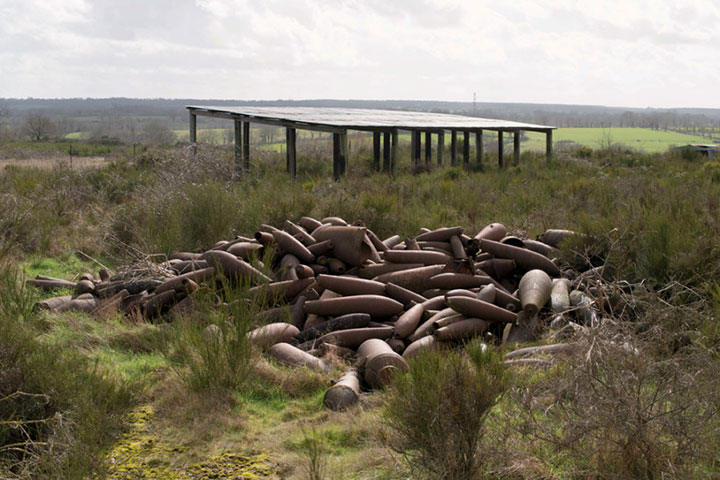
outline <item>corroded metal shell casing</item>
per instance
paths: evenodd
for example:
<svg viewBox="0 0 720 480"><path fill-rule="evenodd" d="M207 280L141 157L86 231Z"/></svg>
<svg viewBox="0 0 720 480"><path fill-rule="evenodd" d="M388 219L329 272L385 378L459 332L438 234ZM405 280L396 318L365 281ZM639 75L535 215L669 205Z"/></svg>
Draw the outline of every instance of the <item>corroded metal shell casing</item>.
<svg viewBox="0 0 720 480"><path fill-rule="evenodd" d="M226 251L231 254L242 259L247 260L254 256L259 256L263 248L263 245L259 243L247 242L238 242L228 247Z"/></svg>
<svg viewBox="0 0 720 480"><path fill-rule="evenodd" d="M362 344L358 349L358 357L363 365L363 378L370 387L375 388L381 388L386 386L391 382L393 374L399 370L404 371L408 371L408 366L404 358L392 350L392 349L385 341L377 339L369 339Z"/></svg>
<svg viewBox="0 0 720 480"><path fill-rule="evenodd" d="M519 296L523 310L528 316L534 316L550 299L552 288L552 280L544 270L534 269L524 274L519 283Z"/></svg>
<svg viewBox="0 0 720 480"><path fill-rule="evenodd" d="M478 318L468 318L450 324L436 330L434 334L437 339L441 341L457 340L461 340L478 336L485 332L489 325L489 322Z"/></svg>
<svg viewBox="0 0 720 480"><path fill-rule="evenodd" d="M308 264L314 261L315 257L300 241L285 231L277 230L271 233L277 245L286 252L294 255L304 263Z"/></svg>
<svg viewBox="0 0 720 480"><path fill-rule="evenodd" d="M360 328L336 331L322 336L317 340L317 344L328 343L353 349L357 349L361 344L369 339L379 339L384 340L391 337L393 331L393 327L383 327Z"/></svg>
<svg viewBox="0 0 720 480"><path fill-rule="evenodd" d="M413 303L422 303L427 299L421 295L390 282L390 283L385 284L385 294L390 297L402 303L406 308Z"/></svg>
<svg viewBox="0 0 720 480"><path fill-rule="evenodd" d="M416 236L414 240L421 241L449 241L450 237L455 236L461 235L464 229L460 226L456 226L454 227L445 227L430 231L422 233Z"/></svg>
<svg viewBox="0 0 720 480"><path fill-rule="evenodd" d="M438 347L439 343L434 336L425 336L414 342L409 345L408 346L403 353L403 357L407 360L418 354L420 351L428 349L433 349Z"/></svg>
<svg viewBox="0 0 720 480"><path fill-rule="evenodd" d="M511 323L515 322L517 318L516 314L491 303L480 300L462 296L455 297L447 297L446 300L447 305L457 312L467 316L480 318L492 322L500 322Z"/></svg>
<svg viewBox="0 0 720 480"><path fill-rule="evenodd" d="M334 316L352 313L367 313L374 317L389 317L403 312L403 305L395 300L379 295L357 295L347 297L333 298L325 300L307 301L305 304L305 312L320 315Z"/></svg>
<svg viewBox="0 0 720 480"><path fill-rule="evenodd" d="M320 372L327 372L331 369L322 360L287 343L277 343L268 349L267 354L285 366L294 367L306 366L312 370Z"/></svg>
<svg viewBox="0 0 720 480"><path fill-rule="evenodd" d="M421 304L416 304L401 315L395 323L394 328L395 328L394 335L398 338L402 339L407 337L414 332L421 320L425 310Z"/></svg>
<svg viewBox="0 0 720 480"><path fill-rule="evenodd" d="M329 320L310 327L295 335L297 342L305 342L334 331L363 328L368 326L371 319L370 315L363 313L352 313Z"/></svg>
<svg viewBox="0 0 720 480"><path fill-rule="evenodd" d="M545 256L527 249L512 246L489 240L481 240L480 245L483 252L487 252L502 258L510 258L516 261L517 265L524 270L540 269L553 276L559 276L561 272L558 267Z"/></svg>
<svg viewBox="0 0 720 480"><path fill-rule="evenodd" d="M314 238L319 242L327 240L331 240L333 245L332 255L342 261L346 264L355 267L361 267L366 260L371 259L379 260L377 252L371 241L366 234L366 229L362 227L340 226L327 226L323 225L313 232Z"/></svg>
<svg viewBox="0 0 720 480"><path fill-rule="evenodd" d="M355 369L346 371L334 385L327 390L324 396L324 405L334 411L342 410L358 402L360 393L360 380L357 372Z"/></svg>
<svg viewBox="0 0 720 480"><path fill-rule="evenodd" d="M440 274L445 265L432 265L423 267L416 268L388 273L375 277L374 280L384 283L390 282L414 292L419 293L433 288L430 279L435 275Z"/></svg>
<svg viewBox="0 0 720 480"><path fill-rule="evenodd" d="M479 233L475 235L473 239L478 242L484 239L498 241L507 235L507 228L503 224L499 223L491 223L483 228Z"/></svg>
<svg viewBox="0 0 720 480"><path fill-rule="evenodd" d="M340 294L349 296L366 294L373 295L385 295L385 284L380 282L352 277L325 275L322 274L317 277L317 281L320 287L331 290Z"/></svg>
<svg viewBox="0 0 720 480"><path fill-rule="evenodd" d="M450 289L469 288L481 287L492 282L490 277L483 275L474 275L462 273L441 273L430 278L432 288Z"/></svg>
<svg viewBox="0 0 720 480"><path fill-rule="evenodd" d="M247 279L254 284L269 283L271 279L248 263L227 252L215 250L208 251L203 254L203 259L207 261L210 265L214 267L228 279L235 280Z"/></svg>
<svg viewBox="0 0 720 480"><path fill-rule="evenodd" d="M288 343L293 342L296 335L299 334L299 329L291 324L285 323L270 323L249 332L248 337L252 342L263 348L268 348L277 343L283 342Z"/></svg>
<svg viewBox="0 0 720 480"><path fill-rule="evenodd" d="M397 263L421 263L425 265L445 265L454 258L449 254L437 251L419 250L389 250L384 253L384 259L387 261Z"/></svg>
<svg viewBox="0 0 720 480"><path fill-rule="evenodd" d="M570 308L569 287L569 283L567 279L560 278L553 280L552 289L550 299L551 308L554 313L561 313L566 311Z"/></svg>

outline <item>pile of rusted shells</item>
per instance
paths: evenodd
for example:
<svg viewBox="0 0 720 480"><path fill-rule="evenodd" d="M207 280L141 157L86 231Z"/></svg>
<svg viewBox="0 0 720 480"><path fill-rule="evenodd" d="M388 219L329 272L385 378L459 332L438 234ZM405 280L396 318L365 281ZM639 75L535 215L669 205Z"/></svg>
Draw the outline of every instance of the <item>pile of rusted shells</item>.
<svg viewBox="0 0 720 480"><path fill-rule="evenodd" d="M387 385L395 371L408 369L407 359L421 350L459 344L475 337L498 344L533 340L541 329L549 326L556 330L598 325L606 308L618 308L612 301L599 301L591 279L602 277L596 268L581 274L559 262L559 243L581 235L567 230L548 230L534 240L508 235L508 229L501 223L491 223L472 237L464 233L462 226L424 230L412 239L395 235L382 240L360 222L350 225L338 216L318 220L304 216L295 223L287 220L280 229L263 224L253 238L239 236L231 241L221 241L205 252L178 252L156 267L151 275L140 276L132 272L111 276L103 269L97 279L86 273L74 283L42 276L28 282L45 289L68 288L76 293L39 302L40 307L59 312L74 310L92 313L113 310L144 316L148 320L171 319L173 312L186 310L199 286L222 280L250 285L250 293L261 300L267 308L258 317L259 326L249 337L271 357L288 366L303 366L320 371L330 371L323 357L329 354L356 360L356 368L346 372L327 393L326 402L330 408L342 408L356 401L362 384L374 389Z"/></svg>

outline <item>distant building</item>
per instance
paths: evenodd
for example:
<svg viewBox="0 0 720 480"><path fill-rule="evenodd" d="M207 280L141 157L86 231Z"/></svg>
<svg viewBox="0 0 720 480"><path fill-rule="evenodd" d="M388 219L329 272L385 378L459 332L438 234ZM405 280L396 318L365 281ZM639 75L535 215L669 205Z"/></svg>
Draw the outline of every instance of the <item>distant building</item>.
<svg viewBox="0 0 720 480"><path fill-rule="evenodd" d="M691 144L683 146L673 148L673 151L681 153L686 152L697 152L701 155L706 156L710 159L716 158L720 158L720 146L713 144Z"/></svg>

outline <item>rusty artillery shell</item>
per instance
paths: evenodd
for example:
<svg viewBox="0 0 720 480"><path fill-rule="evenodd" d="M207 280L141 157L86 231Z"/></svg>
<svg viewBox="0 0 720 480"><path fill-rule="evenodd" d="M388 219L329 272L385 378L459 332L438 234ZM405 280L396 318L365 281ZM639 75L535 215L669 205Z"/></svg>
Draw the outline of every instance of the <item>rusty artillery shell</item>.
<svg viewBox="0 0 720 480"><path fill-rule="evenodd" d="M287 343L280 343L273 345L267 352L267 354L282 364L289 367L296 367L305 366L315 371L322 372L326 372L330 370L328 366L322 360Z"/></svg>
<svg viewBox="0 0 720 480"><path fill-rule="evenodd" d="M131 294L126 290L122 290L109 298L99 301L95 313L101 313L99 314L110 312L114 310L121 310L123 300Z"/></svg>
<svg viewBox="0 0 720 480"><path fill-rule="evenodd" d="M95 284L91 280L83 279L76 284L75 291L76 294L91 293L95 292Z"/></svg>
<svg viewBox="0 0 720 480"><path fill-rule="evenodd" d="M570 308L569 287L569 283L567 279L560 278L553 280L552 289L550 298L551 308L554 313L561 313L566 311Z"/></svg>
<svg viewBox="0 0 720 480"><path fill-rule="evenodd" d="M523 240L516 236L510 235L502 238L499 242L503 244L510 245L520 248L525 248L525 245Z"/></svg>
<svg viewBox="0 0 720 480"><path fill-rule="evenodd" d="M371 316L364 313L354 313L343 315L327 321L318 324L304 330L295 335L295 339L301 343L318 338L328 333L335 331L362 328L367 327L370 322Z"/></svg>
<svg viewBox="0 0 720 480"><path fill-rule="evenodd" d="M86 293L77 296L57 307L55 311L59 313L70 311L82 312L87 313L91 313L96 309L99 304L99 300L90 293Z"/></svg>
<svg viewBox="0 0 720 480"><path fill-rule="evenodd" d="M395 328L394 335L398 338L404 339L414 332L422 319L425 310L422 304L416 304L401 315L395 323L394 328Z"/></svg>
<svg viewBox="0 0 720 480"><path fill-rule="evenodd" d="M220 273L230 280L235 281L247 280L254 284L270 283L271 279L248 263L227 252L221 251L208 251L203 254L203 258Z"/></svg>
<svg viewBox="0 0 720 480"><path fill-rule="evenodd" d="M259 228L257 229L262 232L266 232L271 234L274 232L279 230L279 229L271 225L267 224L260 224Z"/></svg>
<svg viewBox="0 0 720 480"><path fill-rule="evenodd" d="M271 323L255 329L248 333L248 339L257 345L264 349L281 342L290 343L294 343L294 338L299 332L299 328L287 323Z"/></svg>
<svg viewBox="0 0 720 480"><path fill-rule="evenodd" d="M217 242L209 249L214 250L223 249L223 247L225 247L229 246L229 242L225 240L222 240Z"/></svg>
<svg viewBox="0 0 720 480"><path fill-rule="evenodd" d="M510 258L516 261L519 267L525 270L541 269L550 275L559 276L561 272L557 266L546 257L530 250L516 247L489 240L481 240L481 249L494 255L503 258Z"/></svg>
<svg viewBox="0 0 720 480"><path fill-rule="evenodd" d="M324 396L324 405L334 411L342 410L358 402L360 391L360 387L359 376L356 370L347 370L332 387L327 390Z"/></svg>
<svg viewBox="0 0 720 480"><path fill-rule="evenodd" d="M296 267L300 264L298 259L295 255L289 254L285 254L282 258L280 262L279 273L279 278L282 280L296 280L298 279Z"/></svg>
<svg viewBox="0 0 720 480"><path fill-rule="evenodd" d="M560 252L557 248L548 245L543 242L536 240L528 239L524 239L523 242L526 248L541 254L549 258L553 258L558 256Z"/></svg>
<svg viewBox="0 0 720 480"><path fill-rule="evenodd" d="M331 252L334 246L332 240L323 240L325 241L315 243L309 246L308 245L308 249L311 253L317 257Z"/></svg>
<svg viewBox="0 0 720 480"><path fill-rule="evenodd" d="M463 229L460 225L455 227L445 227L419 234L414 238L418 241L449 241L450 237L455 236L462 235Z"/></svg>
<svg viewBox="0 0 720 480"><path fill-rule="evenodd" d="M407 264L386 262L365 265L358 270L358 275L362 278L372 279L381 275L398 271L406 270L423 267L424 265L420 263Z"/></svg>
<svg viewBox="0 0 720 480"><path fill-rule="evenodd" d="M348 226L348 223L343 219L339 217L335 216L329 216L331 217L326 217L321 220L322 224L329 224L333 226Z"/></svg>
<svg viewBox="0 0 720 480"><path fill-rule="evenodd" d="M454 258L448 254L439 252L423 250L389 250L384 253L384 259L387 261L397 263L421 263L425 265L445 265Z"/></svg>
<svg viewBox="0 0 720 480"><path fill-rule="evenodd" d="M207 268L186 273L170 279L155 288L154 292L157 294L162 293L166 291L175 290L183 285L183 282L187 279L192 280L197 283L202 283L214 277L216 272L215 267L209 267ZM127 288L130 293L134 294L130 288Z"/></svg>
<svg viewBox="0 0 720 480"><path fill-rule="evenodd" d="M314 277L269 283L264 285L260 285L249 289L249 293L254 296L259 294L266 303L273 303L280 300L289 301L299 294L305 289L315 283Z"/></svg>
<svg viewBox="0 0 720 480"><path fill-rule="evenodd" d="M439 344L434 336L425 336L407 346L402 355L407 360L418 354L421 350L433 349L437 348Z"/></svg>
<svg viewBox="0 0 720 480"><path fill-rule="evenodd" d="M384 341L377 339L369 339L362 344L358 349L358 357L363 365L363 377L367 384L372 388L382 388L390 384L393 375L398 371L407 371L409 368L404 358L392 350L392 348Z"/></svg>
<svg viewBox="0 0 720 480"><path fill-rule="evenodd" d="M420 246L418 241L413 238L408 238L401 244L396 245L396 247L394 247L394 250L403 250L402 246L404 245L405 246L404 250L414 250L412 251L422 250Z"/></svg>
<svg viewBox="0 0 720 480"><path fill-rule="evenodd" d="M338 259L333 257L328 259L327 267L330 273L334 275L342 275L347 271L347 267L345 263Z"/></svg>
<svg viewBox="0 0 720 480"><path fill-rule="evenodd" d="M542 242L553 247L558 247L561 243L567 239L572 237L578 235L578 233L570 230L558 229L548 229L542 234L537 238Z"/></svg>
<svg viewBox="0 0 720 480"><path fill-rule="evenodd" d="M272 234L277 245L283 250L296 256L301 261L306 264L312 263L315 259L315 256L298 240L288 233L281 230L275 230Z"/></svg>
<svg viewBox="0 0 720 480"><path fill-rule="evenodd" d="M392 283L417 293L433 288L430 280L434 275L441 273L445 265L431 265L428 266L392 272L380 275L373 279L383 283Z"/></svg>
<svg viewBox="0 0 720 480"><path fill-rule="evenodd" d="M267 232L257 231L259 232L255 232L254 236L255 240L264 246L274 245L275 243L274 237L271 233Z"/></svg>
<svg viewBox="0 0 720 480"><path fill-rule="evenodd" d="M110 278L110 272L105 268L103 268L98 271L98 275L101 281L104 282L109 280Z"/></svg>
<svg viewBox="0 0 720 480"><path fill-rule="evenodd" d="M434 321L430 321L438 314L435 314L427 320L419 325L407 338L408 341L412 343L425 336L434 334L435 329L435 325Z"/></svg>
<svg viewBox="0 0 720 480"><path fill-rule="evenodd" d="M434 334L437 339L441 341L460 340L474 337L483 334L489 325L489 322L478 318L468 318L450 324L437 329Z"/></svg>
<svg viewBox="0 0 720 480"><path fill-rule="evenodd" d="M67 295L63 296L54 297L50 298L36 302L36 308L42 310L55 311L61 306L66 303L70 302L72 299L72 295Z"/></svg>
<svg viewBox="0 0 720 480"><path fill-rule="evenodd" d="M458 322L467 318L464 315L456 313L453 311L454 315L445 316L437 320L433 321L434 326L436 330Z"/></svg>
<svg viewBox="0 0 720 480"><path fill-rule="evenodd" d="M378 295L385 295L385 284L375 281L351 277L324 275L318 275L317 280L320 287L331 290L342 295L350 296L367 294Z"/></svg>
<svg viewBox="0 0 720 480"><path fill-rule="evenodd" d="M300 231L292 235L297 240L302 244L309 249L309 247L313 245L318 242L308 233L304 231Z"/></svg>
<svg viewBox="0 0 720 480"><path fill-rule="evenodd" d="M329 289L324 289L318 285L318 286L322 291L322 292L319 298L321 300L325 300L333 298L339 298L343 296L339 293Z"/></svg>
<svg viewBox="0 0 720 480"><path fill-rule="evenodd" d="M78 283L81 281L88 281L93 282L94 280L93 276L91 273L87 273L87 272L79 275L78 279Z"/></svg>
<svg viewBox="0 0 720 480"><path fill-rule="evenodd" d="M531 270L524 274L519 283L519 296L522 308L528 316L534 316L547 303L550 298L552 289L552 279L542 270L537 269Z"/></svg>
<svg viewBox="0 0 720 480"><path fill-rule="evenodd" d="M375 233L368 229L367 228L366 233L367 235L370 240L375 248L378 252L388 250L388 247L379 239Z"/></svg>
<svg viewBox="0 0 720 480"><path fill-rule="evenodd" d="M430 278L430 283L433 288L449 289L470 288L482 287L492 282L490 277L482 275L474 275L458 273L441 273Z"/></svg>
<svg viewBox="0 0 720 480"><path fill-rule="evenodd" d="M402 303L407 308L412 302L417 303L422 303L427 300L423 296L390 282L390 283L385 284L385 294L390 297Z"/></svg>
<svg viewBox="0 0 720 480"><path fill-rule="evenodd" d="M56 279L51 277L45 277L43 278L39 278L26 280L26 283L42 290L46 291L50 291L58 289L67 288L74 290L78 287L76 283L60 279Z"/></svg>
<svg viewBox="0 0 720 480"><path fill-rule="evenodd" d="M488 274L497 280L501 280L510 274L516 269L517 265L514 259L493 258L476 263L476 269L479 269Z"/></svg>
<svg viewBox="0 0 720 480"><path fill-rule="evenodd" d="M447 297L446 300L447 305L457 312L472 318L473 317L481 318L488 321L495 322L502 322L511 323L517 320L516 314L490 303L467 297L460 296L456 297Z"/></svg>
<svg viewBox="0 0 720 480"><path fill-rule="evenodd" d="M305 323L303 327L303 329L308 329L320 324L326 321L326 317L320 316L313 314L306 314L306 318Z"/></svg>
<svg viewBox="0 0 720 480"><path fill-rule="evenodd" d="M446 304L445 301L446 295L442 295L440 296L434 297L427 300L421 304L426 311L435 310L441 308L445 308Z"/></svg>
<svg viewBox="0 0 720 480"><path fill-rule="evenodd" d="M485 239L496 241L500 240L507 235L507 228L503 224L499 223L491 223L483 228L479 233L474 236L474 240L478 242Z"/></svg>
<svg viewBox="0 0 720 480"><path fill-rule="evenodd" d="M255 318L258 323L266 324L275 323L288 323L291 317L291 308L288 304L283 306L266 309L259 312L255 315Z"/></svg>
<svg viewBox="0 0 720 480"><path fill-rule="evenodd" d="M300 295L292 306L291 309L291 324L300 330L303 330L306 318L306 315L304 311L304 304L307 299L306 295Z"/></svg>
<svg viewBox="0 0 720 480"><path fill-rule="evenodd" d="M436 251L441 250L443 253L452 254L452 248L450 242L426 241L417 242L421 250L433 249Z"/></svg>
<svg viewBox="0 0 720 480"><path fill-rule="evenodd" d="M397 245L402 242L402 236L398 235L394 235L382 241L382 242L386 247L386 249L391 249L396 245Z"/></svg>
<svg viewBox="0 0 720 480"><path fill-rule="evenodd" d="M393 331L393 327L385 326L387 327L360 328L334 331L323 336L316 340L318 344L324 343L328 343L352 349L356 349L366 340L374 338L384 340L391 337Z"/></svg>
<svg viewBox="0 0 720 480"><path fill-rule="evenodd" d="M298 233L307 233L307 231L302 227L296 224L287 218L283 223L283 230L284 230L289 233L289 234L294 235Z"/></svg>
<svg viewBox="0 0 720 480"><path fill-rule="evenodd" d="M305 278L314 277L315 273L312 267L311 266L303 265L298 265L296 268L296 276L300 279Z"/></svg>
<svg viewBox="0 0 720 480"><path fill-rule="evenodd" d="M488 284L481 288L481 289L476 295L477 300L482 300L489 303L494 303L496 298L497 292L497 288L492 284Z"/></svg>
<svg viewBox="0 0 720 480"><path fill-rule="evenodd" d="M243 242L238 242L229 247L226 251L231 254L242 259L247 260L254 256L259 256L263 248L263 245L259 243Z"/></svg>
<svg viewBox="0 0 720 480"><path fill-rule="evenodd" d="M150 319L154 318L160 315L161 313L179 300L179 294L174 290L168 290L160 293L156 293L145 300L142 309L145 318Z"/></svg>
<svg viewBox="0 0 720 480"><path fill-rule="evenodd" d="M312 313L320 315L337 316L352 313L367 313L374 317L388 317L398 314L403 311L403 305L395 300L379 295L357 295L348 297L335 298L324 300L309 301L305 303L305 309L306 313Z"/></svg>
<svg viewBox="0 0 720 480"><path fill-rule="evenodd" d="M443 295L450 296L448 297L455 296L466 296L474 298L476 297L476 292L472 290L464 289L453 289L445 292Z"/></svg>
<svg viewBox="0 0 720 480"><path fill-rule="evenodd" d="M509 293L505 289L500 289L496 287L494 304L512 312L515 312L521 310L521 303L519 298Z"/></svg>
<svg viewBox="0 0 720 480"><path fill-rule="evenodd" d="M368 237L366 233L366 229L362 227L338 226L322 226L317 229L313 235L318 242L327 240L331 240L333 244L332 255L348 265L360 268L367 259L379 259L377 251Z"/></svg>
<svg viewBox="0 0 720 480"><path fill-rule="evenodd" d="M453 256L457 259L463 259L467 258L467 253L462 241L460 237L455 235L450 238L450 243Z"/></svg>
<svg viewBox="0 0 720 480"><path fill-rule="evenodd" d="M312 234L313 231L322 225L322 222L308 216L304 216L299 219L297 223L307 231L307 232Z"/></svg>

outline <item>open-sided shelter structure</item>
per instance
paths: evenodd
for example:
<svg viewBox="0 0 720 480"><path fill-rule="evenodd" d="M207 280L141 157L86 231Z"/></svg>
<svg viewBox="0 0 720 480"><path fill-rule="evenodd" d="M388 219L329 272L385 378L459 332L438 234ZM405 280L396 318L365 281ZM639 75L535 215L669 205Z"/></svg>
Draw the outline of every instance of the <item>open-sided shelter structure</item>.
<svg viewBox="0 0 720 480"><path fill-rule="evenodd" d="M298 129L333 133L333 171L336 179L345 174L347 160L347 132L351 130L373 132L374 168L380 171L382 155L383 171L392 172L396 163L399 131L409 131L411 135L411 161L417 166L420 162L424 135L425 161L430 164L432 152L431 144L433 133L437 138L437 163L442 165L444 154L444 136L447 131L451 135L450 150L450 165L458 165L458 133L462 133L463 163L469 164L471 134L476 136L476 161L480 162L483 155L483 130L498 132L498 164L503 167L504 138L507 131L513 135L515 165L519 162L521 131L532 131L546 133L546 154L549 159L552 155L552 132L555 127L458 115L421 112L368 109L302 107L244 107L188 106L190 121L190 142L195 146L197 139L197 116L223 118L234 121L236 161L241 168L249 168L249 136L251 123L286 127L286 142L287 168L291 176L296 177L296 142Z"/></svg>

